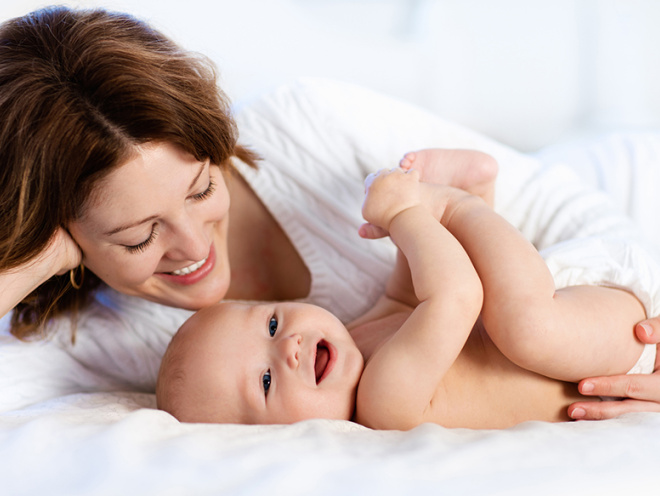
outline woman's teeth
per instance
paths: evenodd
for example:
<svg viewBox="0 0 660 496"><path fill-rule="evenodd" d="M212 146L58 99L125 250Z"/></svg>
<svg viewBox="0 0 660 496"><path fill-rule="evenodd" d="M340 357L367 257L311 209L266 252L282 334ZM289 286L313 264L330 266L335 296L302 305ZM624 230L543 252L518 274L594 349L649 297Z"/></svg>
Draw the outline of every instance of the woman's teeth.
<svg viewBox="0 0 660 496"><path fill-rule="evenodd" d="M171 272L171 274L179 276L186 275L196 271L197 270L206 262L207 258L204 259L184 268L175 270Z"/></svg>

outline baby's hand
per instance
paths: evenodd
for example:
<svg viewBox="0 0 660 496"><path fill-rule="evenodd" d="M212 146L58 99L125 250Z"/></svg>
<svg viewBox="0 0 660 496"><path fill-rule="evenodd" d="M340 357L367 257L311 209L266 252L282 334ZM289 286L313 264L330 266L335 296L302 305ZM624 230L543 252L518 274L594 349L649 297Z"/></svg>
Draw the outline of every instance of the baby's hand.
<svg viewBox="0 0 660 496"><path fill-rule="evenodd" d="M419 173L415 170L405 171L397 167L396 169L383 169L375 173L369 174L365 180L366 194L362 210L363 216L368 223L367 229L371 231L366 236L364 232L365 225L361 230L361 235L372 238L379 237L386 234L393 219L401 212L422 203L422 190L420 186Z"/></svg>

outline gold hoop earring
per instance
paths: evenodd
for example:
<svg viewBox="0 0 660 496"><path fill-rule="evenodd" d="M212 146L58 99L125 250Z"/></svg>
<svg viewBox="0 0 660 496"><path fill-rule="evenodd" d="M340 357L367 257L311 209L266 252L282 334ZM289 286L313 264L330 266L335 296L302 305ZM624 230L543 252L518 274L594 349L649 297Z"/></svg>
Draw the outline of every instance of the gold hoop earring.
<svg viewBox="0 0 660 496"><path fill-rule="evenodd" d="M82 286L84 279L84 266L81 262L80 266L80 283L76 282L76 269L70 269L69 273L70 277L70 281L71 285L74 289L79 290Z"/></svg>

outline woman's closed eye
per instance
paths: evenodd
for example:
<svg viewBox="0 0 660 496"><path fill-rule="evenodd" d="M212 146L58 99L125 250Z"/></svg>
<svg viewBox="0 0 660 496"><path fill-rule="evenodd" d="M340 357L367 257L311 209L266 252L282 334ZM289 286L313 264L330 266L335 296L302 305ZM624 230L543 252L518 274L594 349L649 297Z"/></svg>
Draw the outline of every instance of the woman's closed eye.
<svg viewBox="0 0 660 496"><path fill-rule="evenodd" d="M135 245L125 245L125 247L129 253L134 254L143 252L148 246L152 244L155 239L157 235L156 224L154 224L151 231L149 236L146 240ZM193 200L198 201L204 200L211 196L215 190L215 182L211 178L208 187L203 192L196 194L191 197Z"/></svg>
<svg viewBox="0 0 660 496"><path fill-rule="evenodd" d="M194 194L191 198L196 201L199 201L204 200L208 198L212 195L215 190L216 185L212 178L209 181L209 185L206 190L200 193Z"/></svg>
<svg viewBox="0 0 660 496"><path fill-rule="evenodd" d="M149 235L149 236L146 240L135 245L124 245L127 251L132 254L139 253L143 252L146 248L154 242L157 236L156 224L154 224Z"/></svg>

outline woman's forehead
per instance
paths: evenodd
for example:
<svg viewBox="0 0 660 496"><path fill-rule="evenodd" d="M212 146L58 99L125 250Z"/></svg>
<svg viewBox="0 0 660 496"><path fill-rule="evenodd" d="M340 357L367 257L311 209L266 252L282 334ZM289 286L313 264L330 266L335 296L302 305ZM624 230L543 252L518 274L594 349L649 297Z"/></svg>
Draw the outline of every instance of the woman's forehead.
<svg viewBox="0 0 660 496"><path fill-rule="evenodd" d="M144 147L130 159L109 173L95 184L81 217L97 217L101 215L112 218L115 222L126 221L136 223L149 216L157 216L173 202L171 201L180 196L185 197L198 181L209 163L198 162L190 155L169 144L163 143Z"/></svg>

